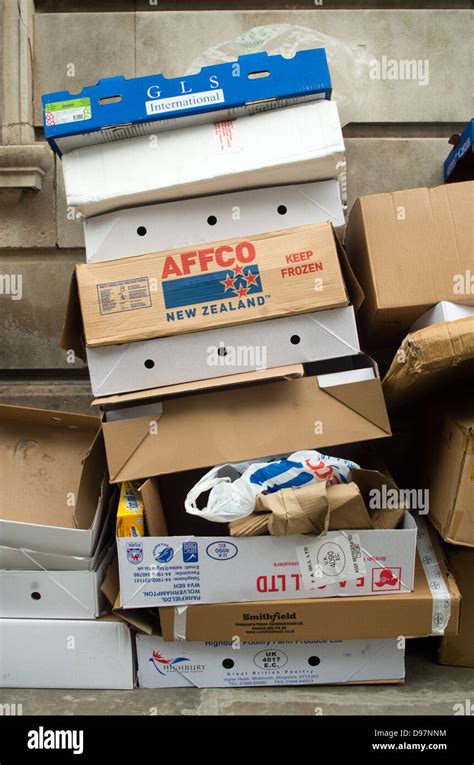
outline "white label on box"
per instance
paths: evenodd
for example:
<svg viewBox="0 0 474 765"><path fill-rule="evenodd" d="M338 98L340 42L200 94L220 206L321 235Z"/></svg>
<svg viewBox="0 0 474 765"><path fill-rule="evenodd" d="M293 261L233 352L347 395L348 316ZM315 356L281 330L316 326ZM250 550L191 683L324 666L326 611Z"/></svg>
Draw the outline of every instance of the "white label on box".
<svg viewBox="0 0 474 765"><path fill-rule="evenodd" d="M331 539L325 537L296 548L297 555L301 570L304 589L315 589L324 585L353 580L358 578L366 573L365 566L362 559L359 534L348 534L336 536Z"/></svg>
<svg viewBox="0 0 474 765"><path fill-rule="evenodd" d="M146 111L147 115L153 115L165 112L172 112L205 105L225 102L224 92L223 89L215 89L206 91L194 93L187 93L180 96L173 96L168 98L151 100L145 102Z"/></svg>

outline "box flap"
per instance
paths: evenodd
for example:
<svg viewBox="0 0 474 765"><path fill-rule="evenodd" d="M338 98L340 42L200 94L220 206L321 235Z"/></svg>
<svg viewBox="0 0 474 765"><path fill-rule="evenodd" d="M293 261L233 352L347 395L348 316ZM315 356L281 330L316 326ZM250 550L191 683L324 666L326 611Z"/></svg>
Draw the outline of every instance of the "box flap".
<svg viewBox="0 0 474 765"><path fill-rule="evenodd" d="M100 589L105 597L106 601L114 616L125 622L141 633L152 635L156 630L156 621L149 612L143 609L132 609L124 610L120 608L119 580L118 563L116 554L108 569Z"/></svg>
<svg viewBox="0 0 474 765"><path fill-rule="evenodd" d="M66 351L73 350L78 358L86 363L86 351L83 336L83 325L78 290L76 271L74 271L70 284L65 319L60 340L60 347Z"/></svg>
<svg viewBox="0 0 474 765"><path fill-rule="evenodd" d="M183 394L223 388L261 381L266 381L280 379L295 379L304 375L304 368L302 363L288 366L230 375L223 377L201 380L128 393L96 398L92 401L92 405L99 405L104 410L110 409L116 406L138 402L158 400L175 397Z"/></svg>
<svg viewBox="0 0 474 765"><path fill-rule="evenodd" d="M169 399L157 404L157 418L149 414L145 417L102 422L111 482L131 480L197 468L205 468L227 462L235 462L288 453L306 448L320 448L390 436L390 428L379 379L373 379L320 388L318 377L311 376L210 392L200 392L193 396ZM323 421L323 428L315 426Z"/></svg>
<svg viewBox="0 0 474 765"><path fill-rule="evenodd" d="M456 380L474 379L474 316L432 325L408 334L397 352L383 381L383 389L388 406L394 408L410 404L443 386Z"/></svg>

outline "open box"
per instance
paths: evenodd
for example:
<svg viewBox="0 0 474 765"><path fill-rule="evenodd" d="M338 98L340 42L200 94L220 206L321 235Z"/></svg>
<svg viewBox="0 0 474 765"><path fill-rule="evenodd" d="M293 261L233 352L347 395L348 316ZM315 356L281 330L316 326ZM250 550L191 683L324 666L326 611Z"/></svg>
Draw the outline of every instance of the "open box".
<svg viewBox="0 0 474 765"><path fill-rule="evenodd" d="M227 603L176 607L163 607L159 609L162 634L165 641L228 641L231 635L243 641L260 641L374 639L421 637L432 635L458 635L461 597L454 578L450 572L438 538L422 523L419 528L417 556L413 591L394 595L387 593L376 596L310 599L284 599L268 602Z"/></svg>
<svg viewBox="0 0 474 765"><path fill-rule="evenodd" d="M0 540L3 547L18 548L56 555L92 558L96 549L107 505L106 465L99 420L95 417L29 408L1 405L0 410L0 471L3 477L0 489Z"/></svg>
<svg viewBox="0 0 474 765"><path fill-rule="evenodd" d="M102 425L111 482L140 479L231 462L239 462L275 454L286 454L306 448L321 448L387 437L391 432L377 368L371 359L362 355L358 360L358 367L336 372L303 376L303 367L299 365L168 387L96 400L104 408Z"/></svg>
<svg viewBox="0 0 474 765"><path fill-rule="evenodd" d="M215 523L186 513L184 506L186 495L196 482L198 470L149 480L141 488L149 537L117 537L121 603L122 608L143 608L261 600L266 601L288 597L299 599L395 594L412 591L413 584L417 530L416 523L410 514L406 512L399 528L341 531L331 531L321 536L305 535L237 537L230 536L226 524ZM352 479L358 482L366 502L374 489L381 494L384 487L394 489L394 483L378 471L356 471ZM310 575L317 561L321 563L325 579L316 579ZM324 564L325 557L338 559L335 565Z"/></svg>

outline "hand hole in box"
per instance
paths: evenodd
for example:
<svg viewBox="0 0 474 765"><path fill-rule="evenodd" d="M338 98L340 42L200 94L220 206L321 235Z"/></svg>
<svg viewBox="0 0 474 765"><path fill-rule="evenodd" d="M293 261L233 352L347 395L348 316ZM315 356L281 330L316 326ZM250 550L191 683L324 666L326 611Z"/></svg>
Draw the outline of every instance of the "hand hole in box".
<svg viewBox="0 0 474 765"><path fill-rule="evenodd" d="M211 226L212 226L216 225L217 221L217 220L216 216L212 215L210 215L207 219L207 223Z"/></svg>
<svg viewBox="0 0 474 765"><path fill-rule="evenodd" d="M39 592L35 591L31 593L31 598L35 600L39 600L41 599L41 595Z"/></svg>
<svg viewBox="0 0 474 765"><path fill-rule="evenodd" d="M292 335L290 338L290 343L294 345L296 345L300 343L301 341L301 339L299 335Z"/></svg>
<svg viewBox="0 0 474 765"><path fill-rule="evenodd" d="M234 666L234 661L231 659L224 659L222 663L222 666L226 669L232 669Z"/></svg>
<svg viewBox="0 0 474 765"><path fill-rule="evenodd" d="M140 236L144 236L147 234L147 230L145 226L139 226L137 229L137 234Z"/></svg>
<svg viewBox="0 0 474 765"><path fill-rule="evenodd" d="M147 369L151 369L155 366L155 362L151 359L146 359L144 363L144 365Z"/></svg>
<svg viewBox="0 0 474 765"><path fill-rule="evenodd" d="M317 666L319 665L321 661L319 657L315 656L311 656L308 660L308 664L311 666Z"/></svg>
<svg viewBox="0 0 474 765"><path fill-rule="evenodd" d="M267 70L261 70L263 71L258 71L249 73L248 75L248 79L259 79L264 78L270 76L270 72Z"/></svg>
<svg viewBox="0 0 474 765"><path fill-rule="evenodd" d="M277 210L278 214L283 215L285 215L287 212L287 207L284 205L279 205L277 208Z"/></svg>
<svg viewBox="0 0 474 765"><path fill-rule="evenodd" d="M99 99L99 103L102 105L105 105L113 103L119 103L122 99L121 95L117 95L113 96L105 97Z"/></svg>

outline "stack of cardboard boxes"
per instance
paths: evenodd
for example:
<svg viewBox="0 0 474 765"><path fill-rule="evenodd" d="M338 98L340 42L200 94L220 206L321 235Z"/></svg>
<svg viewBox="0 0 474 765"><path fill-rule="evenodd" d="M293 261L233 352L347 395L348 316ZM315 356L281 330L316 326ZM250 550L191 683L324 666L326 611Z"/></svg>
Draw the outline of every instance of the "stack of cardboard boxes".
<svg viewBox="0 0 474 765"><path fill-rule="evenodd" d="M277 685L358 682L400 682L404 676L404 637L458 634L459 594L437 539L418 515L407 512L398 490L369 444L392 435L377 364L360 350L355 314L360 308L361 327L401 333L435 303L449 298L445 283L454 262L460 269L468 260L461 219L469 200L459 184L450 213L460 215L446 232L440 217L446 203L446 190L418 190L357 201L346 236L349 260L334 230L343 226L344 144L323 49L297 53L293 59L256 54L171 81L159 75L137 79L109 78L73 97L64 92L43 97L46 136L62 160L68 204L84 216L86 263L77 266L71 287L61 347L87 361L95 404L99 409L110 483L120 485L111 497L113 523L119 506L117 557L101 580L101 591L114 612L103 620L136 633L139 684L144 687ZM214 466L266 461L303 450L317 450L357 462L346 488L338 485L321 534L308 533L307 517L285 531L240 535L234 527L185 512L186 496ZM307 515L300 490L294 486L271 494L284 510L284 523L293 518L290 506ZM414 268L423 286L410 292L408 268ZM409 207L402 234L396 207ZM138 521L123 536L124 520L129 514ZM427 252L424 264L412 253ZM75 523L85 523L76 506ZM342 507L344 522L333 522Z"/></svg>

